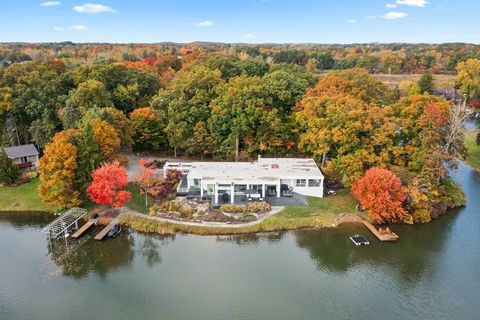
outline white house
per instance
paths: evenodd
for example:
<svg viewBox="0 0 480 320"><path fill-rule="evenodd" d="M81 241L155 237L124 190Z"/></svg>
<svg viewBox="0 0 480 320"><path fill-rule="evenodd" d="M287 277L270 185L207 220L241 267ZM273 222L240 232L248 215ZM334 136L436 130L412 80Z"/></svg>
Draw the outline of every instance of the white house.
<svg viewBox="0 0 480 320"><path fill-rule="evenodd" d="M324 177L321 171L313 159L295 158L263 158L259 157L257 161L247 162L167 162L164 167L164 174L173 169L183 171L184 178L178 189L178 193L193 193L197 191L199 197L209 196L217 204L224 202L226 197L233 204L238 197L245 196L263 199L270 197L287 197L292 196L293 192L304 195L319 197L323 197L323 189Z"/></svg>
<svg viewBox="0 0 480 320"><path fill-rule="evenodd" d="M25 145L22 145L3 148L8 157L13 160L17 167L22 168L35 168L38 166L39 158L39 152L33 144L29 144Z"/></svg>

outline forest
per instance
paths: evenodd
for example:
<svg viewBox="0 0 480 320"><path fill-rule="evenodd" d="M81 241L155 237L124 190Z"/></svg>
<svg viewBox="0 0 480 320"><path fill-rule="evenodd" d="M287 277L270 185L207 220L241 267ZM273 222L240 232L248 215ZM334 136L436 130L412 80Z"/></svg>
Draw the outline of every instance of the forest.
<svg viewBox="0 0 480 320"><path fill-rule="evenodd" d="M378 179L378 175L386 175L401 191L398 195L400 209L392 217L378 217L379 222L426 222L465 202L462 191L449 176L448 167L454 168L465 155L463 132L455 125L465 109L434 95L434 73L457 73L457 87L466 94L470 104L478 102L480 70L480 46L461 44L427 45L376 44L366 45L294 45L158 44L132 45L60 43L52 44L0 44L0 121L0 146L33 143L41 150L40 172L41 182L39 192L45 202L56 207L73 207L88 199L86 191L92 180L92 172L104 162L116 160L125 165L125 153L142 151L217 160L249 160L259 154L273 156L310 156L315 158L331 181L341 182L361 198L364 179ZM424 73L419 82L410 82L391 88L373 77L371 73Z"/></svg>

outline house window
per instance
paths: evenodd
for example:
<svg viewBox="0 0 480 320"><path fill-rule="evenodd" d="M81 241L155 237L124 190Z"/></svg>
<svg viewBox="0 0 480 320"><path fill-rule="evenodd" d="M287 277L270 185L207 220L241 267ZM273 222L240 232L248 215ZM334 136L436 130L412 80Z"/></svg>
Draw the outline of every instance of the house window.
<svg viewBox="0 0 480 320"><path fill-rule="evenodd" d="M195 187L199 187L200 185L200 179L193 179L193 186Z"/></svg>
<svg viewBox="0 0 480 320"><path fill-rule="evenodd" d="M21 158L21 163L25 163L29 162L28 159L28 158L29 157L25 156Z"/></svg>
<svg viewBox="0 0 480 320"><path fill-rule="evenodd" d="M234 187L234 191L237 192L241 192L246 190L246 185L235 185Z"/></svg>
<svg viewBox="0 0 480 320"><path fill-rule="evenodd" d="M311 187L320 187L321 183L321 180L319 179L309 179L308 182L308 186Z"/></svg>
<svg viewBox="0 0 480 320"><path fill-rule="evenodd" d="M305 187L306 185L306 179L297 179L296 182L296 186L299 187Z"/></svg>

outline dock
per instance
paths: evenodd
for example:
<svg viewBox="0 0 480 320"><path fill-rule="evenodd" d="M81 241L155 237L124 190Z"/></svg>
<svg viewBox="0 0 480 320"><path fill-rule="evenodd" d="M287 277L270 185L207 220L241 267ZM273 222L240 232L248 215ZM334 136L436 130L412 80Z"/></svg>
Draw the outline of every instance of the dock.
<svg viewBox="0 0 480 320"><path fill-rule="evenodd" d="M117 219L113 219L110 223L101 230L94 238L94 239L99 241L103 239L114 226L115 225L119 223L119 220Z"/></svg>
<svg viewBox="0 0 480 320"><path fill-rule="evenodd" d="M79 229L70 237L76 239L78 238L85 232L93 226L96 222L96 220L92 219L88 221Z"/></svg>
<svg viewBox="0 0 480 320"><path fill-rule="evenodd" d="M370 223L366 221L362 221L362 222L380 241L395 241L400 238L399 237L399 236L393 232L387 233L382 233L378 230Z"/></svg>

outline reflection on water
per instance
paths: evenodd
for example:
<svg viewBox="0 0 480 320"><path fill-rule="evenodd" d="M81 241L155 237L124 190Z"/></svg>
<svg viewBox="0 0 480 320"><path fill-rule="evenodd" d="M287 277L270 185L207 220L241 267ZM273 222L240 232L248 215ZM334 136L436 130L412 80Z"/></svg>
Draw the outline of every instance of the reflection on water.
<svg viewBox="0 0 480 320"><path fill-rule="evenodd" d="M387 315L389 319L476 319L480 311L480 275L477 270L480 260L480 174L463 165L454 176L463 185L468 197L468 205L426 225L392 227L401 237L396 243L380 243L361 225L347 224L335 229L311 230L235 236L163 236L124 231L116 238L98 242L91 238L99 230L91 230L81 240L57 241L50 245L39 229L54 217L39 214L0 214L0 319L132 319L141 315L145 319L253 319L304 319L361 318L380 319ZM370 246L355 247L347 237L356 233L364 234L370 241Z"/></svg>

